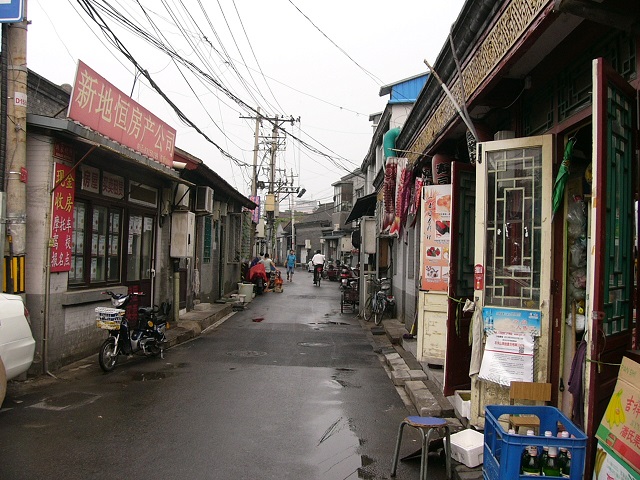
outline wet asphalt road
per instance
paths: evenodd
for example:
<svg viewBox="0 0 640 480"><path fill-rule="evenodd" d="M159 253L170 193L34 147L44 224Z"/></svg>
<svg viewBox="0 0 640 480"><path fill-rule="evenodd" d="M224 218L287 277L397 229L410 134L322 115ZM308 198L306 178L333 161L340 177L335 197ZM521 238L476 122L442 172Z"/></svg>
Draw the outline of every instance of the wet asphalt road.
<svg viewBox="0 0 640 480"><path fill-rule="evenodd" d="M408 412L355 315L340 313L338 283L328 282L314 288L309 273L297 270L293 283L286 283L284 294L269 293L255 298L247 310L231 315L224 323L189 342L167 350L164 359L132 358L119 364L113 373L103 374L93 356L55 379L41 379L10 387L0 415L0 480L25 479L109 479L140 478L169 479L302 479L307 480L388 479L398 425ZM400 462L397 479L418 479L419 461ZM401 455L412 453L420 446L411 429L406 429ZM445 478L442 459L431 457L428 478L435 480Z"/></svg>

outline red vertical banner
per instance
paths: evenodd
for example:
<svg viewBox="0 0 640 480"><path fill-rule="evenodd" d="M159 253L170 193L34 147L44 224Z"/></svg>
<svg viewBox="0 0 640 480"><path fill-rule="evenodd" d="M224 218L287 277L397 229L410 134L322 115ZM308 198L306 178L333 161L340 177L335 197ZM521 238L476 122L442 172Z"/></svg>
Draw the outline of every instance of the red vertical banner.
<svg viewBox="0 0 640 480"><path fill-rule="evenodd" d="M57 163L54 166L54 173L53 184L55 187L53 194L53 210L51 230L50 269L51 272L62 272L71 270L72 236L74 231L73 224L75 189L75 172L68 166Z"/></svg>

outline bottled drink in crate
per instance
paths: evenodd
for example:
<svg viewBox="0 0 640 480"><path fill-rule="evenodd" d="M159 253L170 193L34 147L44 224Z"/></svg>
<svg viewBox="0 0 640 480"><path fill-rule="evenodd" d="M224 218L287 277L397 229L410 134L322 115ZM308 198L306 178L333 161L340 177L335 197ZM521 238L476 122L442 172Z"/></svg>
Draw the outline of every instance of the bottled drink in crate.
<svg viewBox="0 0 640 480"><path fill-rule="evenodd" d="M529 476L539 476L540 474L541 468L538 455L538 448L534 445L530 445L525 448L523 452L521 464L521 474ZM527 436L534 436L534 431L530 429L527 432Z"/></svg>
<svg viewBox="0 0 640 480"><path fill-rule="evenodd" d="M542 466L542 476L560 476L560 470L561 472L560 464L558 458L558 449L554 446L550 446L548 449L548 454L545 462Z"/></svg>
<svg viewBox="0 0 640 480"><path fill-rule="evenodd" d="M564 447L560 447L560 452L558 456L560 464L561 470L561 476L565 478L570 478L571 460L571 454L569 450ZM561 434L561 438L569 438L570 436L568 431L563 431Z"/></svg>
<svg viewBox="0 0 640 480"><path fill-rule="evenodd" d="M541 471L540 466L538 455L538 450L536 446L527 446L527 453L525 454L522 466L522 474L528 476L539 476Z"/></svg>
<svg viewBox="0 0 640 480"><path fill-rule="evenodd" d="M544 445L542 449L542 452L540 456L540 460L541 466L545 464L548 454L549 445ZM549 437L553 437L553 435L551 431L548 430L544 432L544 436L548 438Z"/></svg>

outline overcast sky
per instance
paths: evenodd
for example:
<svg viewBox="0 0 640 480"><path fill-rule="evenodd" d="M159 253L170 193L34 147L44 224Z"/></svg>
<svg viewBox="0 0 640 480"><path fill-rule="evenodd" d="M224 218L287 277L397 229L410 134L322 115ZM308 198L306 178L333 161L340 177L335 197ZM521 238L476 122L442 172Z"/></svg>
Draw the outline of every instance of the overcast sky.
<svg viewBox="0 0 640 480"><path fill-rule="evenodd" d="M29 24L27 67L57 84L73 83L78 59L83 61L98 73L177 130L176 145L199 158L241 192L249 195L255 121L241 118L255 116L248 106L272 117L276 115L301 119L284 127L304 144L289 136L278 157L278 166L308 190L304 198L330 202L333 194L332 183L363 163L373 133L369 115L383 110L389 96L379 97L380 87L426 71L424 59L434 63L464 2L460 0L397 0L384 2L377 0L123 0L26 0ZM133 64L111 44L83 8L84 3L92 4L123 46L189 120L206 134L208 141L192 127L184 124L170 107L142 78L135 79ZM137 36L104 10L105 6L131 21L141 32ZM193 67L205 72L211 81L192 71ZM263 122L263 134L270 135L271 126ZM260 170L259 179L268 180L267 170ZM173 51L173 60L165 51ZM266 167L266 158L258 161Z"/></svg>

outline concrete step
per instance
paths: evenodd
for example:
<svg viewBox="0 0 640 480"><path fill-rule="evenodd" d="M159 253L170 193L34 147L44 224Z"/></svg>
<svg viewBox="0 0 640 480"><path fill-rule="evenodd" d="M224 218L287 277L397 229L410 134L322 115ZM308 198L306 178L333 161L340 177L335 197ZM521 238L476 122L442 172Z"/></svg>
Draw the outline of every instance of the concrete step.
<svg viewBox="0 0 640 480"><path fill-rule="evenodd" d="M206 303L202 303L194 304L193 310L198 311L204 311L209 310L211 309L211 305L212 304L204 302Z"/></svg>

